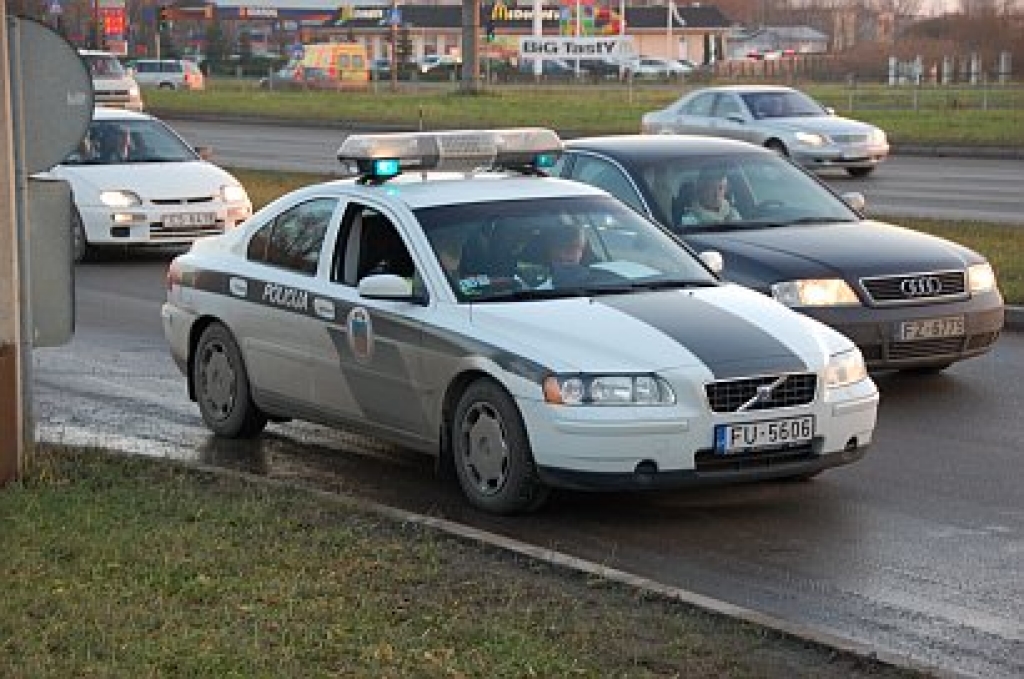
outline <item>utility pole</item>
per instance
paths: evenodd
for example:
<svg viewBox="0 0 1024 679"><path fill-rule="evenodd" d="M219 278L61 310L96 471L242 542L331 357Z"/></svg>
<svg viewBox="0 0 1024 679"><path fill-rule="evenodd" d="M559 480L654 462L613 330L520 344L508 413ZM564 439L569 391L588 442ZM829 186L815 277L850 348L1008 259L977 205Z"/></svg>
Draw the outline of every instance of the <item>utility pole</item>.
<svg viewBox="0 0 1024 679"><path fill-rule="evenodd" d="M399 28L397 0L391 0L390 16L389 17L391 49L390 59L391 65L390 74L391 86L390 88L392 92L398 92L398 78L400 65L398 59L398 48Z"/></svg>
<svg viewBox="0 0 1024 679"><path fill-rule="evenodd" d="M23 417L22 380L23 360L19 296L21 288L19 269L19 244L17 225L14 166L15 168L12 110L12 100L7 27L6 0L0 0L0 486L20 477L25 451L25 436Z"/></svg>
<svg viewBox="0 0 1024 679"><path fill-rule="evenodd" d="M462 11L462 58L461 91L465 93L476 93L480 91L479 70L480 15L479 0L463 0Z"/></svg>

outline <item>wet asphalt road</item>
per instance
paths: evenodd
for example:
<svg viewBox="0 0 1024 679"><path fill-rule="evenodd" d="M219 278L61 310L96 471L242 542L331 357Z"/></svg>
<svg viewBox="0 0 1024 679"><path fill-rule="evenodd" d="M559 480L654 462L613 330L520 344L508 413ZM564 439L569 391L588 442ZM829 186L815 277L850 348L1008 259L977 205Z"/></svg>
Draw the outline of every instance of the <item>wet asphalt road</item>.
<svg viewBox="0 0 1024 679"><path fill-rule="evenodd" d="M1004 335L991 355L958 365L935 377L878 376L882 399L875 444L863 462L830 472L809 483L774 483L645 495L558 494L540 514L527 518L495 518L467 509L455 487L434 477L429 458L352 434L299 423L272 425L260 440L240 443L217 441L207 433L164 344L159 317L167 257L154 255L81 266L77 269L77 332L71 345L34 352L35 411L41 439L200 461L363 496L411 510L452 519L827 631L954 672L981 677L1024 677L1024 489L1021 484L1024 432L1024 334Z"/></svg>
<svg viewBox="0 0 1024 679"><path fill-rule="evenodd" d="M838 193L857 191L867 196L867 214L977 220L1024 225L1024 199L1020 191L1024 168L1024 159L1006 159L921 156L904 154L892 156L868 178L854 179L839 169L822 172L819 176ZM173 125L190 143L212 147L214 162L232 167L284 170L334 174L341 170L335 154L348 131L340 127L311 127L230 122L172 120Z"/></svg>

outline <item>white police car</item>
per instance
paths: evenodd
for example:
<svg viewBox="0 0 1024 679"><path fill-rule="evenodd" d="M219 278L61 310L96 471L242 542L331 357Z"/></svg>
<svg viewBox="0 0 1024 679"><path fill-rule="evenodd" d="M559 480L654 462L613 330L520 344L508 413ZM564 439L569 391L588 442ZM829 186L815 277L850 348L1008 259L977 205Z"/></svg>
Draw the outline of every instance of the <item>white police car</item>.
<svg viewBox="0 0 1024 679"><path fill-rule="evenodd" d="M360 430L433 454L454 468L469 502L493 513L516 513L538 508L550 488L643 489L785 477L805 477L860 458L871 441L879 396L857 349L845 336L758 293L719 281L712 269L669 234L597 188L542 176L562 146L550 130L530 129L350 136L339 151L340 160L356 165L361 177L304 187L273 202L236 230L198 242L171 263L163 322L170 348L207 425L221 437L255 437L270 419L296 418Z"/></svg>

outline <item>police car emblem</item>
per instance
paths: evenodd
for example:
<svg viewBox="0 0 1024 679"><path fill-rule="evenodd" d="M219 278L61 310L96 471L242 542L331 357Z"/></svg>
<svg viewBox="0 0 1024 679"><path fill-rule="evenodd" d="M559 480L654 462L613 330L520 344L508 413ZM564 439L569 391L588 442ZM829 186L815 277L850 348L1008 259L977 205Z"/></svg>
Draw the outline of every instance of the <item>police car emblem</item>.
<svg viewBox="0 0 1024 679"><path fill-rule="evenodd" d="M349 347L356 358L363 361L368 361L372 358L374 345L373 332L370 315L364 307L355 307L349 312L346 322Z"/></svg>

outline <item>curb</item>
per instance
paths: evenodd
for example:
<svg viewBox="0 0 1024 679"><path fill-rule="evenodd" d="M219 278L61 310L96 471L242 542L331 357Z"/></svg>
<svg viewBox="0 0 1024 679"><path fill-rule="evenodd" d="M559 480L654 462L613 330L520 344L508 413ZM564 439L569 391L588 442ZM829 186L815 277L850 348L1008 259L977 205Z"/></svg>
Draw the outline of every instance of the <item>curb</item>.
<svg viewBox="0 0 1024 679"><path fill-rule="evenodd" d="M322 500L387 518L401 523L412 524L440 531L453 537L515 554L559 568L571 570L639 590L716 615L772 630L785 636L869 661L928 675L937 679L963 679L968 676L936 666L910 655L880 650L872 646L824 629L819 629L739 606L678 587L665 585L649 579L550 549L541 547L441 518L418 514L340 492L324 491L281 479L274 479L246 472L197 463L163 458L164 462L216 475L307 493Z"/></svg>

